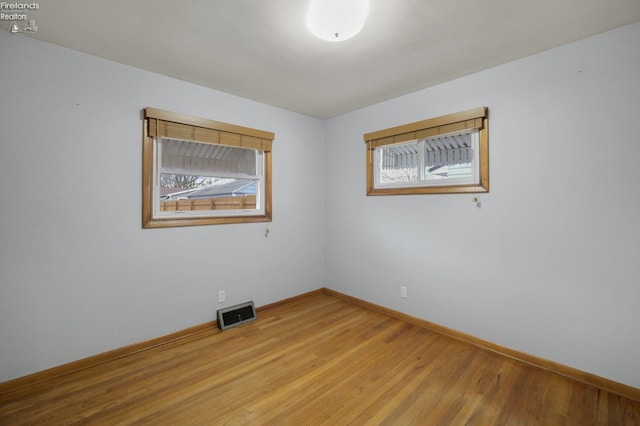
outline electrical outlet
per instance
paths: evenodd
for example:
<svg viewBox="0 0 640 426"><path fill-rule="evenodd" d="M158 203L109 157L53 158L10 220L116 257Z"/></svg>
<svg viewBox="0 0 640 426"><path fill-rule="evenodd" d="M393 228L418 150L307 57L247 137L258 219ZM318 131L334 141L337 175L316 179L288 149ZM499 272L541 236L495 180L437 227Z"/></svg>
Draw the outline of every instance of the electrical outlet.
<svg viewBox="0 0 640 426"><path fill-rule="evenodd" d="M218 303L222 303L225 302L226 298L226 291L224 290L219 290L218 293Z"/></svg>
<svg viewBox="0 0 640 426"><path fill-rule="evenodd" d="M407 287L405 286L401 286L400 289L400 294L401 298L407 298Z"/></svg>

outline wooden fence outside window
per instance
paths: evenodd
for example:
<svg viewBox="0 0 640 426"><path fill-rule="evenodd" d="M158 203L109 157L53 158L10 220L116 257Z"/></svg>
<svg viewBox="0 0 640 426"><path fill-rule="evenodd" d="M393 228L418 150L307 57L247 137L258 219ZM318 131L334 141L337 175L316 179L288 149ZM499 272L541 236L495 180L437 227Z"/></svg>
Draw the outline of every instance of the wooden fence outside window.
<svg viewBox="0 0 640 426"><path fill-rule="evenodd" d="M238 196L218 197L198 199L174 200L161 200L161 211L182 211L205 210L233 210L256 209L256 195L248 195L246 196Z"/></svg>

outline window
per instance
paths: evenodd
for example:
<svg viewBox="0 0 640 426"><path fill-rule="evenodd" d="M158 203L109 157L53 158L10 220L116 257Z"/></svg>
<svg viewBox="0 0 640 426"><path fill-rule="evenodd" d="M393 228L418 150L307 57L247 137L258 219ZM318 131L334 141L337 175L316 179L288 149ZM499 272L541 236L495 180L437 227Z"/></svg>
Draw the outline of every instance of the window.
<svg viewBox="0 0 640 426"><path fill-rule="evenodd" d="M274 137L273 133L173 113L146 107L144 122L143 155L143 227L148 228L271 221L271 147Z"/></svg>
<svg viewBox="0 0 640 426"><path fill-rule="evenodd" d="M367 176L367 195L375 195L489 192L487 109L483 107L370 133L363 135L367 146L366 170Z"/></svg>

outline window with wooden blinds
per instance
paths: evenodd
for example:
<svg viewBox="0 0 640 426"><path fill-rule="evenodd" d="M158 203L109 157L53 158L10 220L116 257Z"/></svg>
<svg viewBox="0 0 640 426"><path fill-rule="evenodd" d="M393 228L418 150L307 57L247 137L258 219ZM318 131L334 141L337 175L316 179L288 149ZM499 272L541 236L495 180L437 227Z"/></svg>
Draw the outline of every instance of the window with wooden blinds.
<svg viewBox="0 0 640 426"><path fill-rule="evenodd" d="M434 118L365 134L364 139L366 143L366 195L428 194L447 193L470 193L489 192L488 145L488 126L487 107L470 110Z"/></svg>
<svg viewBox="0 0 640 426"><path fill-rule="evenodd" d="M271 195L271 150L274 133L150 108L145 108L144 113L143 158L143 208L142 215L143 227L148 228L271 221L272 216Z"/></svg>

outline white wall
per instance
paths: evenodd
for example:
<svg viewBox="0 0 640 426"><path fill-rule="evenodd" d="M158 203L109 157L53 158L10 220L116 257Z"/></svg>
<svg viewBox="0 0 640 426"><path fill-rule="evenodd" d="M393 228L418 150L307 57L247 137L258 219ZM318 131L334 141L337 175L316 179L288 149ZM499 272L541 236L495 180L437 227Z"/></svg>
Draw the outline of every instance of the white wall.
<svg viewBox="0 0 640 426"><path fill-rule="evenodd" d="M640 113L640 23L623 28L328 120L326 127L326 273L327 287L516 349L640 388L640 182L638 121ZM365 196L364 133L481 106L490 107L490 194L480 196L481 208L474 207L471 195ZM408 299L400 299L399 285L408 285Z"/></svg>
<svg viewBox="0 0 640 426"><path fill-rule="evenodd" d="M324 286L323 235L324 206L322 197L324 180L322 121L299 115L176 80L1 31L0 42L0 382L213 320L217 308L251 300L260 306ZM264 238L265 223L149 230L141 229L141 196L142 108L149 106L275 132L273 151L273 219L269 238ZM227 289L227 304L217 305L217 290Z"/></svg>

